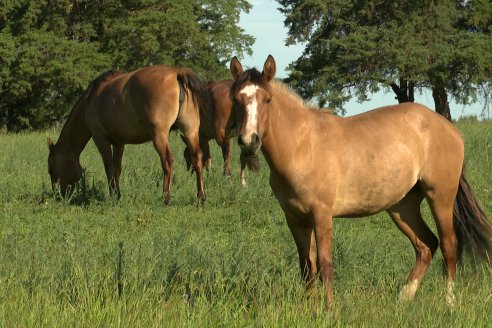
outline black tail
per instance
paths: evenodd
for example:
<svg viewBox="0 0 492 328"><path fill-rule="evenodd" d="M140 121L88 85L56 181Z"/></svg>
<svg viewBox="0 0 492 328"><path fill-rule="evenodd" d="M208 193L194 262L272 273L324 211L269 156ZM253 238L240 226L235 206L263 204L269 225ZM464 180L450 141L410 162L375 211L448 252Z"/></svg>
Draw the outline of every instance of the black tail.
<svg viewBox="0 0 492 328"><path fill-rule="evenodd" d="M205 110L209 104L209 93L205 83L202 82L195 73L194 73L189 69L183 69L177 74L177 79L181 89L187 90L191 93L193 102L195 106L198 110L199 114ZM181 94L180 99L181 101Z"/></svg>
<svg viewBox="0 0 492 328"><path fill-rule="evenodd" d="M460 178L458 191L454 206L453 217L454 215L454 227L458 243L458 257L461 258L464 249L468 250L476 261L478 255L486 260L489 264L492 264L492 225L482 209L464 173L464 167Z"/></svg>

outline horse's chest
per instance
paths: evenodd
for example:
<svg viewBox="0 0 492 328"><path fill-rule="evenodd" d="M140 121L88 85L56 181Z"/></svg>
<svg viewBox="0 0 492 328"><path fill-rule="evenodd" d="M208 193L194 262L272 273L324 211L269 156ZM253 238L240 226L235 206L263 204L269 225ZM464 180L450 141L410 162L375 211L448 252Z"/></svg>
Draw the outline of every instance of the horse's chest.
<svg viewBox="0 0 492 328"><path fill-rule="evenodd" d="M311 209L311 203L310 199L313 198L307 194L309 193L300 190L288 182L280 178L276 178L272 176L270 178L270 185L275 196L284 212L292 216L301 217L305 216L309 214Z"/></svg>

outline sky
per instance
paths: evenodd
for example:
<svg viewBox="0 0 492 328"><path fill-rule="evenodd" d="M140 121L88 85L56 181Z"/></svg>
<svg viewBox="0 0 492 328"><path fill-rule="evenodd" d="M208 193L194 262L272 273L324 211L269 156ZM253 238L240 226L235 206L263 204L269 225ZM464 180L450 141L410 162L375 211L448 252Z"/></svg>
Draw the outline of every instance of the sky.
<svg viewBox="0 0 492 328"><path fill-rule="evenodd" d="M256 67L260 72L269 53L275 58L277 69L276 77L283 78L287 76L286 69L289 63L294 61L301 56L303 49L303 45L285 46L288 31L283 22L284 18L283 14L278 10L279 4L273 0L249 0L253 6L248 14L242 13L239 25L244 29L246 33L252 35L256 40L252 48L253 52L253 56L247 56L241 59L243 66L249 68ZM370 95L371 100L360 104L355 100L352 100L344 106L347 111L347 116L358 114L375 108L398 103L392 91L382 92ZM457 118L463 115L475 115L479 116L483 106L479 103L468 106L459 105L450 100L451 114L453 118ZM434 102L430 91L423 94L416 92L415 97L416 101L434 109Z"/></svg>

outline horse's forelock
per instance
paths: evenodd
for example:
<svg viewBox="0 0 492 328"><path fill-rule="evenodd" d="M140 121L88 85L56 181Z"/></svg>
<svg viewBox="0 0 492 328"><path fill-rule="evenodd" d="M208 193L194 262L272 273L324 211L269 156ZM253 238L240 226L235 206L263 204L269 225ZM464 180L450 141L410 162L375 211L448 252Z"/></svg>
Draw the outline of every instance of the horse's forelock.
<svg viewBox="0 0 492 328"><path fill-rule="evenodd" d="M255 85L268 91L270 90L270 86L268 82L264 77L262 73L260 73L257 69L254 68L246 70L239 79L235 80L231 86L231 96L239 92L245 83L249 82Z"/></svg>

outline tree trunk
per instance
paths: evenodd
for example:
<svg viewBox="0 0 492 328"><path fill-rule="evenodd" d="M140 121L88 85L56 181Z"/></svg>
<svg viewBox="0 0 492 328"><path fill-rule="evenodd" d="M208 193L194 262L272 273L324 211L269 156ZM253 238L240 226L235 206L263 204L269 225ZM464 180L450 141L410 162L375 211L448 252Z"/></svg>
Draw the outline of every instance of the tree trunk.
<svg viewBox="0 0 492 328"><path fill-rule="evenodd" d="M448 101L446 92L443 81L439 80L437 81L436 81L432 89L432 93L435 105L435 111L443 116L450 121L451 121L451 115Z"/></svg>
<svg viewBox="0 0 492 328"><path fill-rule="evenodd" d="M394 91L396 95L395 99L397 99L399 103L412 102L414 102L414 84L412 81L408 81L403 79L400 79L400 83L399 87L396 83L391 84L391 87L393 91Z"/></svg>

